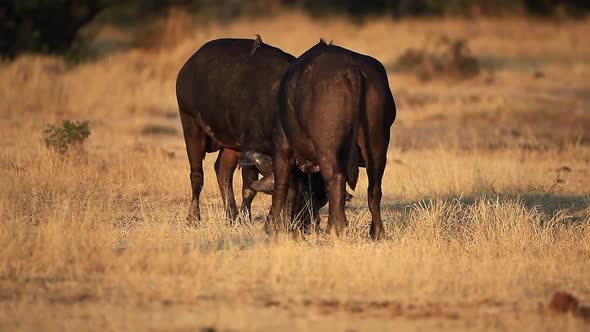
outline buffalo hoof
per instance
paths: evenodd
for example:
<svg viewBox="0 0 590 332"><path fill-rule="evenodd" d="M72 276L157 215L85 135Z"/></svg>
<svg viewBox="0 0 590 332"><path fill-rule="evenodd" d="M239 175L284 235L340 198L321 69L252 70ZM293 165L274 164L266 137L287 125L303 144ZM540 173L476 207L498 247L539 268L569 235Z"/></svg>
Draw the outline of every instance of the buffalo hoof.
<svg viewBox="0 0 590 332"><path fill-rule="evenodd" d="M271 240L276 240L278 237L278 233L279 233L277 228L272 222L266 221L264 227L264 231Z"/></svg>
<svg viewBox="0 0 590 332"><path fill-rule="evenodd" d="M197 226L201 218L200 211L199 207L198 209L198 204L194 202L192 202L186 217L186 224L189 226Z"/></svg>
<svg viewBox="0 0 590 332"><path fill-rule="evenodd" d="M343 224L339 225L329 225L327 228L326 234L327 232L331 237L338 238L344 234L347 227L347 225L346 224Z"/></svg>
<svg viewBox="0 0 590 332"><path fill-rule="evenodd" d="M196 227L198 224L200 220L200 217L194 214L190 213L186 216L185 220L186 224L191 227Z"/></svg>
<svg viewBox="0 0 590 332"><path fill-rule="evenodd" d="M377 225L376 223L372 222L371 223L370 232L370 236L373 241L378 241L382 239L384 234L384 232L383 225L381 224Z"/></svg>
<svg viewBox="0 0 590 332"><path fill-rule="evenodd" d="M237 209L233 210L233 209L231 210L227 210L225 213L225 218L229 223L231 225L236 225L238 222L239 215Z"/></svg>
<svg viewBox="0 0 590 332"><path fill-rule="evenodd" d="M239 215L241 216L241 220L246 223L252 223L252 219L251 210L245 207L242 207L240 210Z"/></svg>

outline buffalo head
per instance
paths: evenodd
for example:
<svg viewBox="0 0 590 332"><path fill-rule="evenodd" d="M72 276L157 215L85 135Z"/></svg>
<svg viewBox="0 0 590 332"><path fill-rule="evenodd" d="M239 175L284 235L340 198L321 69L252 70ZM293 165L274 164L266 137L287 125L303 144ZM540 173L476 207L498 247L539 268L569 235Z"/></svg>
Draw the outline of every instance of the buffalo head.
<svg viewBox="0 0 590 332"><path fill-rule="evenodd" d="M291 209L291 219L294 220L296 225L308 231L314 228L319 231L320 216L319 218L319 209L327 204L327 197L325 183L319 171L319 166L308 163L297 163L297 165L292 173L293 175L290 184L289 197ZM255 166L263 177L259 180L252 183L249 189L268 194L272 194L274 186L274 178L272 161L272 157L257 152L249 151L244 154L245 159L242 162L242 166ZM353 196L347 192L346 199L348 202Z"/></svg>

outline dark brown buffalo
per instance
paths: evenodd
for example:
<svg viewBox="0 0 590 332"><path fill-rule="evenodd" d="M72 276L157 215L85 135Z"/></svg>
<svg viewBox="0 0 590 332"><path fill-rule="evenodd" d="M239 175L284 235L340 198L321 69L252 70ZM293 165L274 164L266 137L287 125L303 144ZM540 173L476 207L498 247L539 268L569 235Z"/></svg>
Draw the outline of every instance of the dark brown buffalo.
<svg viewBox="0 0 590 332"><path fill-rule="evenodd" d="M224 203L226 217L233 222L238 214L232 186L233 172L246 151L255 151L268 155L272 153L272 136L273 120L278 109L277 96L282 77L295 58L279 49L263 43L259 37L255 40L245 39L220 39L211 41L202 46L183 66L178 75L176 86L177 97L188 157L190 164L190 177L192 189L192 198L188 218L191 223L200 219L199 197L204 182L203 162L206 152L221 151L215 165L218 182ZM242 169L243 185L242 212L249 217L251 204L256 192L249 187L259 177L256 167L245 164ZM321 183L316 191L319 202L325 194ZM304 193L299 190L295 196L302 198ZM302 201L299 211L307 204ZM308 179L300 175L299 180Z"/></svg>
<svg viewBox="0 0 590 332"><path fill-rule="evenodd" d="M281 83L279 117L275 125L273 165L275 179L271 212L273 227L283 228L289 217L284 208L287 201L288 181L294 165L310 165L309 170L317 164L325 182L329 205L328 231L339 235L347 225L345 213L346 182L354 189L358 180L359 152L358 145L366 163L368 179L368 203L372 218L370 233L372 239L379 239L384 231L380 211L382 193L381 187L390 137L390 129L396 117L396 108L390 89L386 72L382 64L375 59L337 46L329 45L322 41L295 60Z"/></svg>

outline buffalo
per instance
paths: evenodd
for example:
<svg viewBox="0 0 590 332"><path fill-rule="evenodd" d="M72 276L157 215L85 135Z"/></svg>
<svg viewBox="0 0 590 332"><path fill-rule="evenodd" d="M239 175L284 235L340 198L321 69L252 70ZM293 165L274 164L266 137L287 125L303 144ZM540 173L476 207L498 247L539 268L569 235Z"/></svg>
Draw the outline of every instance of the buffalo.
<svg viewBox="0 0 590 332"><path fill-rule="evenodd" d="M390 129L396 117L396 108L384 66L376 59L322 41L304 53L290 66L281 83L279 94L279 109L273 132L273 161L274 183L270 223L267 229L285 229L291 215L285 208L289 200L288 191L293 170L299 168L314 172L319 171L324 181L329 203L328 232L339 235L348 224L345 216L346 182L354 189L357 183L359 160L365 160L368 179L368 203L372 219L369 236L375 240L383 236L383 225L380 210L382 194L381 188L390 137Z"/></svg>
<svg viewBox="0 0 590 332"><path fill-rule="evenodd" d="M189 58L179 72L176 83L176 93L189 163L192 198L187 218L190 224L200 220L199 196L204 183L203 160L207 152L220 151L215 166L218 184L222 195L226 218L233 222L239 214L235 201L232 184L233 173L242 160L243 196L241 212L249 217L251 213L251 203L257 193L251 187L268 192L272 191L272 178L268 177L258 182L258 170L272 167L267 159L258 157L272 155L273 122L278 109L278 94L281 81L289 66L295 61L295 57L275 47L265 44L258 35L255 40L247 39L219 39L208 42ZM304 214L305 223L309 225L312 215L317 215L317 210L327 202L322 178L317 175L310 176L295 170L298 175L291 182L290 193L296 205L291 210L291 216ZM247 155L246 151L257 151ZM308 205L315 206L310 211Z"/></svg>

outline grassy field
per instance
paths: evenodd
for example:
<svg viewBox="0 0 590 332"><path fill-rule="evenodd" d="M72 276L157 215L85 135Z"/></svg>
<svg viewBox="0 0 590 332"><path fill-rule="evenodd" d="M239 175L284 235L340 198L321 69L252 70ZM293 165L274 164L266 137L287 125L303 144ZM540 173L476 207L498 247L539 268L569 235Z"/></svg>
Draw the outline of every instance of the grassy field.
<svg viewBox="0 0 590 332"><path fill-rule="evenodd" d="M374 18L361 27L339 19L316 21L297 13L220 25L197 26L177 12L162 24L155 47L131 49L73 67L54 57L23 56L0 67L0 331L94 330L209 331L246 330L473 330L586 331L590 322L572 314L554 314L547 306L552 293L561 289L573 293L583 305L590 305L590 45L585 41L590 21L546 22L513 18L465 20L455 19L392 21ZM370 218L366 203L364 171L347 213L351 226L340 240L315 235L298 242L284 238L270 243L262 231L262 219L268 210L271 197L259 195L253 203L254 223L230 226L223 221L221 202L212 171L213 155L207 157L203 198L204 221L199 229L186 228L183 222L189 202L189 172L174 93L174 79L182 63L205 41L219 37L250 37L259 32L265 41L297 56L323 37L345 47L374 56L390 68L408 48L422 48L441 36L466 40L483 67L479 76L465 80L440 75L424 82L413 73L388 71L398 110L384 183L383 211L387 240L374 244L367 238ZM91 120L92 133L83 155L60 156L47 150L40 139L45 126L64 119ZM108 26L104 35L121 34ZM235 187L242 186L236 173Z"/></svg>

